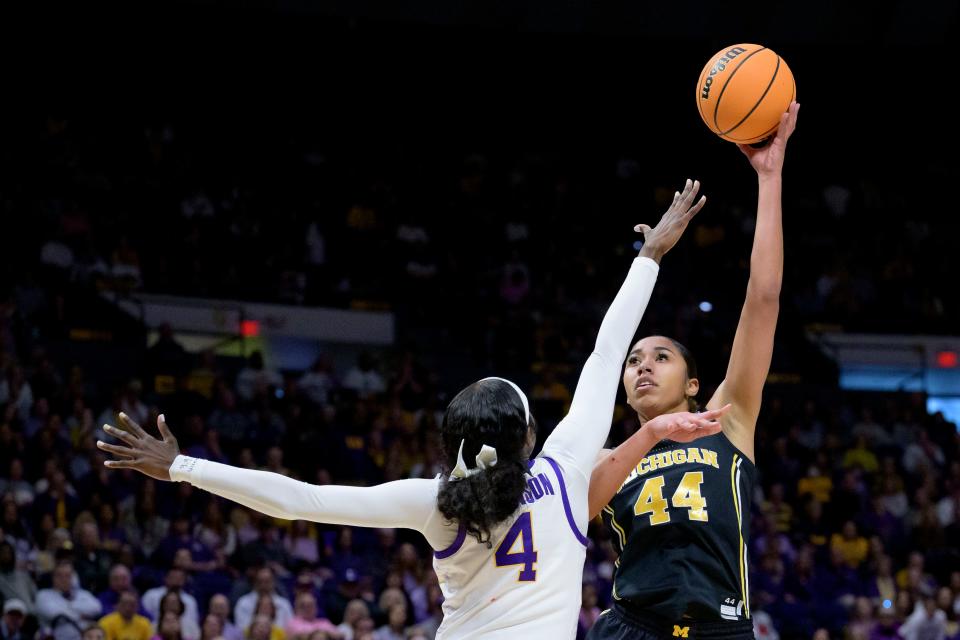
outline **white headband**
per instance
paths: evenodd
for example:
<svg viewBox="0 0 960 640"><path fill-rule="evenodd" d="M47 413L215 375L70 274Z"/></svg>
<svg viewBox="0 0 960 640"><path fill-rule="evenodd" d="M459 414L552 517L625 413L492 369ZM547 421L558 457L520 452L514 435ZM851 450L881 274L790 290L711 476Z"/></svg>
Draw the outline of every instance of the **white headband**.
<svg viewBox="0 0 960 640"><path fill-rule="evenodd" d="M525 411L526 424L529 425L530 421L530 414L529 403L527 397L521 389L512 381L499 377L488 377L478 381L481 382L491 380L496 380L504 382L513 388L520 398Z"/></svg>

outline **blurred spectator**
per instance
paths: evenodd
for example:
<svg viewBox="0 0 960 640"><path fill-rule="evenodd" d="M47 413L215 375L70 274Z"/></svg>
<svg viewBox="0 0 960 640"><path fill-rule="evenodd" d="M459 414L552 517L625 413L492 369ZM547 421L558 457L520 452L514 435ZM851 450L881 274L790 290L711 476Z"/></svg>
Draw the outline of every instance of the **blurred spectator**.
<svg viewBox="0 0 960 640"><path fill-rule="evenodd" d="M866 585L865 594L874 599L874 604L880 607L889 609L896 600L897 594L896 582L892 573L892 562L889 556L883 555L876 562L876 575L871 578Z"/></svg>
<svg viewBox="0 0 960 640"><path fill-rule="evenodd" d="M10 598L5 601L3 605L3 616L0 620L0 640L29 640L23 632L23 627L26 616L28 612L26 605L23 601L15 598Z"/></svg>
<svg viewBox="0 0 960 640"><path fill-rule="evenodd" d="M326 406L330 400L330 394L335 384L332 374L332 364L329 359L321 355L315 361L312 367L297 382L298 389L313 403L319 406Z"/></svg>
<svg viewBox="0 0 960 640"><path fill-rule="evenodd" d="M208 400L212 400L214 396L215 385L223 378L223 373L218 365L215 352L211 349L206 349L200 353L200 362L188 373L185 384L186 388Z"/></svg>
<svg viewBox="0 0 960 640"><path fill-rule="evenodd" d="M316 565L320 559L316 527L311 523L301 520L297 520L292 523L290 531L284 541L287 552L294 562L310 566Z"/></svg>
<svg viewBox="0 0 960 640"><path fill-rule="evenodd" d="M946 619L946 624L945 633L946 637L952 639L960 635L960 613L955 605L955 601L954 594L950 587L944 586L937 591L936 604L939 611L943 612Z"/></svg>
<svg viewBox="0 0 960 640"><path fill-rule="evenodd" d="M217 615L209 612L204 618L201 625L201 633L200 640L214 640L224 637L224 620Z"/></svg>
<svg viewBox="0 0 960 640"><path fill-rule="evenodd" d="M75 567L80 583L88 587L97 594L107 588L111 562L110 555L101 549L99 528L88 512L84 521L78 521L75 527L75 540L77 540Z"/></svg>
<svg viewBox="0 0 960 640"><path fill-rule="evenodd" d="M142 384L139 380L135 379L129 382L124 389L120 402L120 407L121 411L136 423L149 428L150 413L147 407L141 400L142 388Z"/></svg>
<svg viewBox="0 0 960 640"><path fill-rule="evenodd" d="M875 473L879 468L879 463L876 456L873 452L868 444L866 435L858 435L853 447L849 449L845 452L842 464L844 468L856 467L869 474Z"/></svg>
<svg viewBox="0 0 960 640"><path fill-rule="evenodd" d="M75 640L81 636L82 631L88 624L97 620L101 613L101 604L89 591L75 586L76 575L72 563L68 561L60 561L53 570L52 588L40 590L37 595L37 614L41 625L52 632L54 640Z"/></svg>
<svg viewBox="0 0 960 640"><path fill-rule="evenodd" d="M933 598L929 597L917 602L913 612L899 629L899 634L903 640L943 640L946 635L946 614L941 610L937 608Z"/></svg>
<svg viewBox="0 0 960 640"><path fill-rule="evenodd" d="M199 542L206 549L212 550L223 559L232 555L237 547L237 536L235 528L229 523L224 520L221 503L218 499L212 498L206 504L201 522L196 525L193 532L193 539Z"/></svg>
<svg viewBox="0 0 960 640"><path fill-rule="evenodd" d="M243 636L243 631L230 621L230 605L229 600L224 594L216 594L211 597L208 609L210 615L215 615L221 620L222 630L222 635L225 640L241 640Z"/></svg>
<svg viewBox="0 0 960 640"><path fill-rule="evenodd" d="M317 602L313 593L307 592L299 592L296 597L294 607L294 614L286 628L287 636L292 640L307 640L311 633L318 630L336 633L336 627L328 619L318 616Z"/></svg>
<svg viewBox="0 0 960 640"><path fill-rule="evenodd" d="M376 363L372 355L367 352L362 352L357 358L355 366L348 371L343 381L343 387L356 392L359 397L364 398L383 393L386 389L386 381L376 369Z"/></svg>
<svg viewBox="0 0 960 640"><path fill-rule="evenodd" d="M938 502L936 507L937 511L937 515L940 526L946 529L960 521L960 479L954 478L949 481L948 485L949 489L949 493Z"/></svg>
<svg viewBox="0 0 960 640"><path fill-rule="evenodd" d="M66 475L59 469L53 472L49 485L45 491L39 491L33 506L34 511L38 513L50 513L55 515L54 524L60 528L69 528L80 509L80 503L73 488L68 484Z"/></svg>
<svg viewBox="0 0 960 640"><path fill-rule="evenodd" d="M779 640L780 636L775 627L772 618L766 611L754 609L751 612L751 619L753 623L754 631L754 637L758 640Z"/></svg>
<svg viewBox="0 0 960 640"><path fill-rule="evenodd" d="M598 601L596 587L591 584L583 584L582 591L581 607L578 620L577 639L581 640L586 637L586 634L595 623L599 617L601 611L597 605Z"/></svg>
<svg viewBox="0 0 960 640"><path fill-rule="evenodd" d="M855 439L862 444L864 450L874 450L888 446L891 442L891 437L885 428L875 421L871 409L865 407L861 413L861 419L858 423L854 425L851 431Z"/></svg>
<svg viewBox="0 0 960 640"><path fill-rule="evenodd" d="M406 604L402 602L392 604L386 611L387 615L387 623L376 630L374 634L374 640L406 640L405 632L408 613Z"/></svg>
<svg viewBox="0 0 960 640"><path fill-rule="evenodd" d="M229 454L236 453L240 446L245 440L251 427L250 421L246 414L238 409L234 393L230 389L224 388L218 392L217 406L210 415L207 424L210 429L216 431L224 446Z"/></svg>
<svg viewBox="0 0 960 640"><path fill-rule="evenodd" d="M848 521L843 524L842 532L833 534L831 541L831 549L834 553L838 553L851 568L857 569L865 561L869 548L867 540L858 534L857 527L853 521Z"/></svg>
<svg viewBox="0 0 960 640"><path fill-rule="evenodd" d="M869 599L860 596L856 601L851 619L846 628L846 636L852 640L867 640L875 625L875 621L873 616L874 606Z"/></svg>
<svg viewBox="0 0 960 640"><path fill-rule="evenodd" d="M162 636L162 622L167 615L176 615L178 620L178 630L182 640L199 640L201 633L198 625L194 618L187 613L185 602L182 594L175 591L167 591L160 600L157 618L160 622L156 626L157 633Z"/></svg>
<svg viewBox="0 0 960 640"><path fill-rule="evenodd" d="M5 477L0 477L0 496L11 495L18 506L22 507L30 505L33 501L35 496L35 492L33 487L24 477L24 468L23 463L20 458L15 457L10 461L9 468L9 474Z"/></svg>
<svg viewBox="0 0 960 640"><path fill-rule="evenodd" d="M943 466L945 459L942 450L936 443L931 440L926 430L919 430L917 441L908 445L903 455L902 465L909 474L916 474L923 470L931 470Z"/></svg>
<svg viewBox="0 0 960 640"><path fill-rule="evenodd" d="M244 401L251 401L256 396L266 396L271 389L282 388L283 380L278 372L265 366L263 355L260 351L254 351L251 355L246 366L238 373L236 381L236 392Z"/></svg>
<svg viewBox="0 0 960 640"><path fill-rule="evenodd" d="M100 619L99 624L104 630L106 635L106 640L149 640L152 636L152 626L148 618L137 613L139 599L134 591L126 590L121 593L116 605L116 611L108 614Z"/></svg>
<svg viewBox="0 0 960 640"><path fill-rule="evenodd" d="M181 630L181 618L174 612L169 612L164 614L157 624L156 632L151 640L186 640Z"/></svg>
<svg viewBox="0 0 960 640"><path fill-rule="evenodd" d="M14 546L3 539L0 543L0 597L3 601L18 600L25 608L25 614L34 613L37 590L36 585L28 572L17 567L17 560Z"/></svg>
<svg viewBox="0 0 960 640"><path fill-rule="evenodd" d="M250 628L260 597L270 598L276 608L275 617L271 623L282 629L287 627L293 615L292 608L288 600L278 594L276 589L274 572L270 568L264 567L257 570L253 590L239 598L234 609L234 618L236 625L242 629Z"/></svg>
<svg viewBox="0 0 960 640"><path fill-rule="evenodd" d="M822 462L818 460L816 464L811 465L808 469L806 475L797 482L797 493L801 498L805 495L811 495L818 500L821 504L830 502L833 488L833 482L829 475L825 473L826 470L821 466Z"/></svg>
<svg viewBox="0 0 960 640"><path fill-rule="evenodd" d="M116 607L121 595L132 589L132 576L129 569L124 564L116 564L109 570L108 581L108 588L97 595L105 614L112 613Z"/></svg>
<svg viewBox="0 0 960 640"><path fill-rule="evenodd" d="M172 327L165 323L159 327L158 338L155 344L148 349L145 355L144 369L147 375L147 380L156 394L171 395L176 390L176 379L186 371L188 359L186 352L181 344L176 341Z"/></svg>
<svg viewBox="0 0 960 640"><path fill-rule="evenodd" d="M415 629L428 640L434 640L443 618L442 606L444 598L438 582L433 580L427 585L428 611L428 617L417 622Z"/></svg>
<svg viewBox="0 0 960 640"><path fill-rule="evenodd" d="M777 483L770 488L769 497L761 506L761 510L770 521L773 526L773 530L779 533L789 532L792 528L793 510L791 506L785 502L784 498L785 494L783 484Z"/></svg>
<svg viewBox="0 0 960 640"><path fill-rule="evenodd" d="M398 548L395 564L395 570L399 572L403 581L403 589L409 599L413 609L414 619L420 620L426 617L427 608L426 581L423 564L414 546L409 543L404 543Z"/></svg>
<svg viewBox="0 0 960 640"><path fill-rule="evenodd" d="M182 568L172 567L166 574L163 586L153 588L144 593L141 600L142 606L149 616L156 621L160 619L162 601L169 594L175 594L177 599L183 606L183 610L177 614L183 616L192 630L198 628L199 611L196 599L190 594L184 591L186 584L187 577L186 573ZM188 629L185 628L180 631L185 634ZM195 639L199 634L191 636Z"/></svg>
<svg viewBox="0 0 960 640"><path fill-rule="evenodd" d="M269 640L285 640L286 636L286 631L276 623L277 613L277 609L271 597L267 595L262 595L258 597L253 617L253 622L247 632L247 635L251 637L256 634L254 628L259 621L267 620L270 624Z"/></svg>
<svg viewBox="0 0 960 640"><path fill-rule="evenodd" d="M371 631L372 629L373 621L371 617L367 603L359 599L355 599L349 601L343 611L342 622L336 627L345 640L353 640L361 631L365 627L369 625Z"/></svg>
<svg viewBox="0 0 960 640"><path fill-rule="evenodd" d="M899 629L900 625L896 620L894 608L892 607L881 607L877 615L877 620L870 632L867 640L894 640L900 638Z"/></svg>

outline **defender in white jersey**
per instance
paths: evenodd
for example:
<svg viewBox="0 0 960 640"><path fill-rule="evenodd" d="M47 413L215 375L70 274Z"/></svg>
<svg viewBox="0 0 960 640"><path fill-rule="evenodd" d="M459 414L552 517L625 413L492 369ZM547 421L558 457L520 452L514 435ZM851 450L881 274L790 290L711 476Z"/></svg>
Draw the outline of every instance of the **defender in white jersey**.
<svg viewBox="0 0 960 640"><path fill-rule="evenodd" d="M356 526L411 528L422 533L435 552L434 565L444 596L444 619L437 638L541 638L556 640L576 637L588 517L588 478L610 428L622 363L654 286L661 256L673 246L705 199L695 203L698 185L690 180L654 229L639 225L647 241L601 324L595 349L584 366L569 412L547 440L539 457L530 459L536 431L525 394L510 381L487 377L461 391L448 406L440 432L451 473L446 478L401 480L372 487L315 486L272 473L238 468L182 455L161 414L157 423L162 440L155 439L121 413L122 430L105 424L105 430L128 446L98 443L98 447L119 457L104 463L111 468L133 468L160 480L184 481L274 517ZM718 432L720 426L707 415L678 413L647 424L658 436L688 440Z"/></svg>

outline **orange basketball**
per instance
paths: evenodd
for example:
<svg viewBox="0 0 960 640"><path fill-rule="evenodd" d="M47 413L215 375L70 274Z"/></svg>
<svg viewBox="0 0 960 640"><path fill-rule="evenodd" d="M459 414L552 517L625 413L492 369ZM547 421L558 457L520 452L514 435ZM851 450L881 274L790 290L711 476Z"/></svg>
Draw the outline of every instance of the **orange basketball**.
<svg viewBox="0 0 960 640"><path fill-rule="evenodd" d="M725 140L748 145L761 141L775 133L782 115L796 97L796 84L792 73L785 61L772 50L757 44L739 44L724 49L713 56L705 66L698 81L696 99L700 116L711 130Z"/></svg>

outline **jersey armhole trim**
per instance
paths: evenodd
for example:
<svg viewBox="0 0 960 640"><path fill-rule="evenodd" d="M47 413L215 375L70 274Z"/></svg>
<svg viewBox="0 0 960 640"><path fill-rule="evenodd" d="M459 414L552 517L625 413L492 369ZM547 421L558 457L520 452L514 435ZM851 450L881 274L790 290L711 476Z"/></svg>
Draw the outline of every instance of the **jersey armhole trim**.
<svg viewBox="0 0 960 640"><path fill-rule="evenodd" d="M466 528L461 524L458 528L458 532L456 537L448 548L434 552L434 557L438 560L443 560L455 554L462 546L466 537Z"/></svg>
<svg viewBox="0 0 960 640"><path fill-rule="evenodd" d="M580 531L573 516L565 484L565 481L559 465L550 457L542 456L552 467L558 479L564 509L567 521L576 539L586 548L589 544L589 540Z"/></svg>

